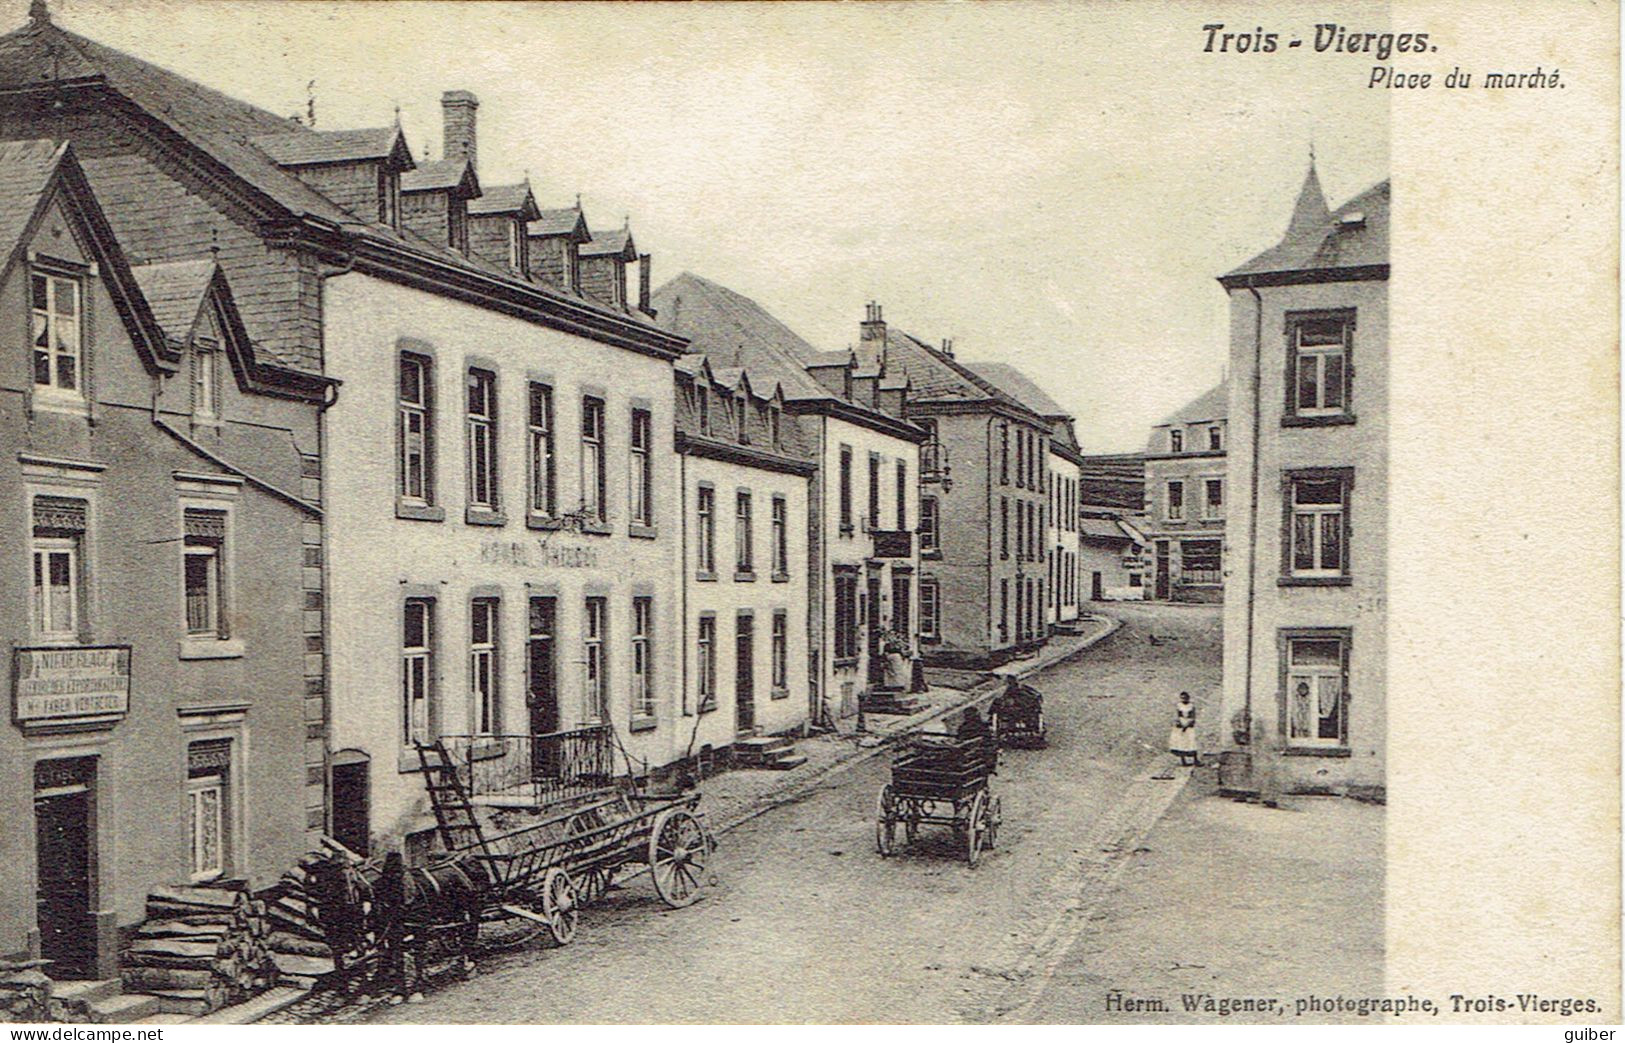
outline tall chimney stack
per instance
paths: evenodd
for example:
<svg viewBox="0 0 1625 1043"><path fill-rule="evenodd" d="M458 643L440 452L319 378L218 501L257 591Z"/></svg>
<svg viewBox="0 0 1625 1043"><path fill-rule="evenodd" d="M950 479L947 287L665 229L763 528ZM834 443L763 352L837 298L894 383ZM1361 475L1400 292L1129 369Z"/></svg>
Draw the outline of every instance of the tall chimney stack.
<svg viewBox="0 0 1625 1043"><path fill-rule="evenodd" d="M866 368L875 367L884 369L886 358L887 329L883 316L882 305L871 301L866 307L866 319L861 325L858 352L861 367Z"/></svg>
<svg viewBox="0 0 1625 1043"><path fill-rule="evenodd" d="M464 158L477 170L476 114L480 103L472 92L464 90L451 90L443 93L441 101L443 121L443 159Z"/></svg>
<svg viewBox="0 0 1625 1043"><path fill-rule="evenodd" d="M650 254L645 253L639 255L639 281L638 310L646 314L651 314L651 287L652 263Z"/></svg>

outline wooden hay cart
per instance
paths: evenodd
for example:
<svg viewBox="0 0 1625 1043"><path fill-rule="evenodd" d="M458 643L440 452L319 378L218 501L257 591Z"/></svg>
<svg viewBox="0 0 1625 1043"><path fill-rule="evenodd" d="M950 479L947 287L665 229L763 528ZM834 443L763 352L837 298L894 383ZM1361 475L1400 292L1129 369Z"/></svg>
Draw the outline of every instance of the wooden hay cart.
<svg viewBox="0 0 1625 1043"><path fill-rule="evenodd" d="M997 746L990 736L981 735L964 738L920 734L912 739L906 749L893 759L890 782L882 788L877 801L876 826L876 850L883 856L891 856L897 849L897 830L901 826L907 843L913 843L922 824L951 826L957 840L963 845L968 863L975 868L983 852L995 846L1002 808L999 799L990 792L990 777L996 772Z"/></svg>

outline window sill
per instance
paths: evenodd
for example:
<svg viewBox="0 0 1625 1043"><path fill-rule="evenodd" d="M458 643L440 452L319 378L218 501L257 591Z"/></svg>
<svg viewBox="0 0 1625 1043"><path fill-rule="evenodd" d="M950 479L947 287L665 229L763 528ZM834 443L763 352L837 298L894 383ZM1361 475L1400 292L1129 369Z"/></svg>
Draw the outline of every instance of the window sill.
<svg viewBox="0 0 1625 1043"><path fill-rule="evenodd" d="M842 524L839 528L839 535L843 538L852 538L855 533L855 529L853 525L849 524Z"/></svg>
<svg viewBox="0 0 1625 1043"><path fill-rule="evenodd" d="M775 700L783 700L789 698L789 692L787 688L781 687L773 687L770 693L770 699Z"/></svg>
<svg viewBox="0 0 1625 1043"><path fill-rule="evenodd" d="M613 531L608 521L602 519L598 520L591 520L583 522L580 528L580 532L585 535L606 536L612 535Z"/></svg>
<svg viewBox="0 0 1625 1043"><path fill-rule="evenodd" d="M837 669L849 669L857 667L859 660L856 655L851 657L838 657L833 660L833 667Z"/></svg>
<svg viewBox="0 0 1625 1043"><path fill-rule="evenodd" d="M788 573L780 572L774 572L771 576L771 583L788 583L791 577Z"/></svg>
<svg viewBox="0 0 1625 1043"><path fill-rule="evenodd" d="M698 713L702 715L713 712L717 709L717 702L714 696L707 701L701 704L698 709Z"/></svg>
<svg viewBox="0 0 1625 1043"><path fill-rule="evenodd" d="M629 731L633 733L648 732L656 729L658 725L657 717L649 716L633 716L629 723Z"/></svg>
<svg viewBox="0 0 1625 1043"><path fill-rule="evenodd" d="M507 522L506 516L500 512L486 508L469 506L465 509L464 524L496 527L505 526Z"/></svg>
<svg viewBox="0 0 1625 1043"><path fill-rule="evenodd" d="M404 502L398 500L395 509L396 517L400 519L419 521L441 522L445 520L445 509L435 505Z"/></svg>
<svg viewBox="0 0 1625 1043"><path fill-rule="evenodd" d="M629 526L628 534L631 538L640 539L654 539L658 537L658 527L649 523L649 525L633 523Z"/></svg>
<svg viewBox="0 0 1625 1043"><path fill-rule="evenodd" d="M942 560L942 553L940 549L933 548L928 550L922 549L919 556L923 560L935 561Z"/></svg>
<svg viewBox="0 0 1625 1043"><path fill-rule="evenodd" d="M543 531L556 531L563 528L563 523L555 517L532 512L527 513L525 523L528 529Z"/></svg>
<svg viewBox="0 0 1625 1043"><path fill-rule="evenodd" d="M1281 751L1283 756L1292 757L1327 758L1351 758L1351 750L1346 747L1295 747L1289 746Z"/></svg>
<svg viewBox="0 0 1625 1043"><path fill-rule="evenodd" d="M936 645L941 643L942 639L940 635L920 633L919 639L922 644Z"/></svg>
<svg viewBox="0 0 1625 1043"><path fill-rule="evenodd" d="M1282 427L1321 427L1351 425L1356 422L1356 415L1346 413L1321 416L1305 416L1293 414L1284 414L1281 421Z"/></svg>
<svg viewBox="0 0 1625 1043"><path fill-rule="evenodd" d="M1293 576L1283 576L1278 578L1278 587L1346 587L1352 585L1352 576L1327 576L1323 577Z"/></svg>
<svg viewBox="0 0 1625 1043"><path fill-rule="evenodd" d="M178 658L182 660L210 660L242 658L245 653L244 643L240 640L224 640L202 637L187 637L179 640L177 652Z"/></svg>
<svg viewBox="0 0 1625 1043"><path fill-rule="evenodd" d="M717 578L717 574L712 571L702 571L696 572L695 577L696 582L716 582Z"/></svg>
<svg viewBox="0 0 1625 1043"><path fill-rule="evenodd" d="M734 573L733 579L735 582L755 583L757 576L753 571L739 570Z"/></svg>

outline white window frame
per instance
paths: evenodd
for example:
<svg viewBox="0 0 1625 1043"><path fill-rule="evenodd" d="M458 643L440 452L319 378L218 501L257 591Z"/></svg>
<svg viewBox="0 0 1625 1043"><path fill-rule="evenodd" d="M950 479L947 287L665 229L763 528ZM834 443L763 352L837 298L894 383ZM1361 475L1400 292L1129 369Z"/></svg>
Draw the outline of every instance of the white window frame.
<svg viewBox="0 0 1625 1043"><path fill-rule="evenodd" d="M775 576L787 577L789 573L788 532L788 508L787 499L781 495L774 495L771 501L772 570Z"/></svg>
<svg viewBox="0 0 1625 1043"><path fill-rule="evenodd" d="M229 840L227 832L231 818L228 808L230 785L229 772L216 775L188 776L186 788L190 882L196 883L218 879L224 875L229 861L228 850ZM199 812L204 813L204 797L212 793L214 798L212 814L214 831L217 842L212 861L204 865L203 832L200 828L204 823Z"/></svg>
<svg viewBox="0 0 1625 1043"><path fill-rule="evenodd" d="M1176 479L1165 482L1165 518L1169 521L1185 521L1184 487L1186 483L1183 479ZM1177 504L1174 495L1174 491L1176 487L1180 490Z"/></svg>
<svg viewBox="0 0 1625 1043"><path fill-rule="evenodd" d="M220 352L217 344L210 340L199 338L193 341L192 360L192 409L195 418L206 421L219 419L219 362Z"/></svg>
<svg viewBox="0 0 1625 1043"><path fill-rule="evenodd" d="M1352 317L1322 316L1291 317L1292 381L1290 390L1293 415L1304 417L1343 416L1350 412L1349 344L1352 324ZM1312 345L1304 344L1304 332L1315 323L1337 323L1342 334L1336 343ZM1340 403L1334 406L1326 405L1326 375L1327 361L1334 357L1341 360ZM1315 405L1304 407L1299 396L1302 387L1303 367L1307 361L1314 366Z"/></svg>
<svg viewBox="0 0 1625 1043"><path fill-rule="evenodd" d="M788 612L781 609L773 612L770 627L770 683L773 690L782 692L788 689Z"/></svg>
<svg viewBox="0 0 1625 1043"><path fill-rule="evenodd" d="M605 440L606 405L603 398L589 395L581 398L581 444L580 467L581 486L580 491L582 510L595 520L604 521L607 517L607 486L605 478L606 453Z"/></svg>
<svg viewBox="0 0 1625 1043"><path fill-rule="evenodd" d="M652 472L653 428L651 410L640 406L632 409L630 423L629 472L629 511L631 524L649 526L652 522L653 476Z"/></svg>
<svg viewBox="0 0 1625 1043"><path fill-rule="evenodd" d="M436 737L434 660L436 599L428 597L409 597L402 602L402 680L401 684L402 738L404 746L410 747L414 741L431 742ZM407 623L414 610L422 611L423 642L417 645L407 644L406 639L410 628ZM421 708L421 720L416 712Z"/></svg>
<svg viewBox="0 0 1625 1043"><path fill-rule="evenodd" d="M1290 497L1287 553L1290 576L1301 578L1330 578L1347 576L1349 559L1348 520L1350 485L1346 478L1338 476L1295 476L1289 478L1288 493ZM1336 484L1340 490L1340 502L1336 504L1300 504L1297 499L1299 483ZM1336 568L1328 568L1323 565L1325 520L1332 517L1338 519L1340 560ZM1312 517L1311 542L1311 560L1316 564L1302 569L1298 564L1298 521L1300 517Z"/></svg>
<svg viewBox="0 0 1625 1043"><path fill-rule="evenodd" d="M601 723L608 718L608 634L609 622L608 599L600 595L589 595L584 599L582 632L583 654L583 713L585 723Z"/></svg>
<svg viewBox="0 0 1625 1043"><path fill-rule="evenodd" d="M1222 520L1225 516L1225 494L1223 477L1210 475L1202 477L1202 503L1203 519L1208 520ZM1218 486L1219 497L1218 504L1214 505L1211 495L1211 490L1214 485Z"/></svg>
<svg viewBox="0 0 1625 1043"><path fill-rule="evenodd" d="M630 701L631 715L634 720L646 720L655 718L656 710L653 680L654 666L652 655L653 617L653 596L637 595L632 598L632 660Z"/></svg>
<svg viewBox="0 0 1625 1043"><path fill-rule="evenodd" d="M1169 436L1170 452L1175 453L1180 453L1184 451L1184 432L1180 429L1170 429Z"/></svg>
<svg viewBox="0 0 1625 1043"><path fill-rule="evenodd" d="M42 644L71 643L78 640L80 630L82 539L78 536L48 536L32 535L30 560L31 618L34 639ZM68 628L58 629L46 625L54 617L57 598L49 581L51 560L59 555L67 557L68 584L65 596L68 608Z"/></svg>
<svg viewBox="0 0 1625 1043"><path fill-rule="evenodd" d="M494 512L499 509L498 438L497 415L497 380L494 372L479 366L469 366L465 373L467 464L467 506ZM477 392L480 401L473 400Z"/></svg>
<svg viewBox="0 0 1625 1043"><path fill-rule="evenodd" d="M696 630L697 650L696 692L698 712L703 713L716 709L716 617L712 614L703 614L698 618Z"/></svg>
<svg viewBox="0 0 1625 1043"><path fill-rule="evenodd" d="M753 516L753 493L748 490L737 490L736 496L735 539L736 560L735 567L737 573L751 573L754 569Z"/></svg>
<svg viewBox="0 0 1625 1043"><path fill-rule="evenodd" d="M920 607L918 617L919 631L921 638L935 638L940 636L940 587L936 578L922 578L919 583L919 595Z"/></svg>
<svg viewBox="0 0 1625 1043"><path fill-rule="evenodd" d="M713 576L715 572L715 541L716 523L715 490L713 486L700 486L696 492L697 532L697 572Z"/></svg>
<svg viewBox="0 0 1625 1043"><path fill-rule="evenodd" d="M402 501L426 507L434 502L434 485L432 471L433 421L432 360L406 351L398 355L396 379L397 403L397 494ZM408 397L402 386L408 368L417 373L417 398ZM412 461L415 452L418 464L417 482L415 489L412 480ZM415 420L418 428L415 434L412 429Z"/></svg>
<svg viewBox="0 0 1625 1043"><path fill-rule="evenodd" d="M32 385L35 396L46 403L52 400L65 404L82 404L86 399L84 325L85 278L39 267L32 267L27 298L30 309L30 348ZM61 314L58 309L58 292L65 287L71 289L73 315ZM45 282L46 293L45 308L34 305L34 290L37 279ZM62 378L63 360L72 360L72 386L64 386ZM58 338L64 324L72 330L66 350ZM37 342L43 334L47 343L42 351ZM45 380L40 380L40 364L44 361Z"/></svg>
<svg viewBox="0 0 1625 1043"><path fill-rule="evenodd" d="M469 644L469 691L470 733L476 735L493 735L501 733L500 635L500 599L492 596L479 596L470 601ZM484 622L485 638L477 638L481 613L488 615Z"/></svg>
<svg viewBox="0 0 1625 1043"><path fill-rule="evenodd" d="M556 512L557 497L554 445L554 419L552 387L535 381L529 383L527 395L528 491L527 506L530 515L550 519Z"/></svg>
<svg viewBox="0 0 1625 1043"><path fill-rule="evenodd" d="M224 613L222 603L222 548L211 544L195 544L188 542L183 547L183 595L187 602L184 608L186 637L190 639L220 639L224 637ZM205 562L205 611L209 618L201 623L194 622L189 589L190 566L194 559Z"/></svg>
<svg viewBox="0 0 1625 1043"><path fill-rule="evenodd" d="M921 553L934 552L939 550L939 505L935 496L922 496L920 500L918 533Z"/></svg>
<svg viewBox="0 0 1625 1043"><path fill-rule="evenodd" d="M1341 748L1346 746L1348 730L1346 693L1347 681L1344 665L1349 653L1349 636L1345 634L1326 635L1288 634L1284 639L1286 643L1285 656L1287 743L1288 747L1320 747ZM1337 664L1299 664L1294 661L1296 646L1301 642L1336 643L1338 650ZM1335 684L1337 736L1329 737L1319 736L1319 707L1323 687L1328 681ZM1309 734L1297 734L1294 710L1297 689L1300 683L1309 685L1309 698L1314 701L1310 709Z"/></svg>

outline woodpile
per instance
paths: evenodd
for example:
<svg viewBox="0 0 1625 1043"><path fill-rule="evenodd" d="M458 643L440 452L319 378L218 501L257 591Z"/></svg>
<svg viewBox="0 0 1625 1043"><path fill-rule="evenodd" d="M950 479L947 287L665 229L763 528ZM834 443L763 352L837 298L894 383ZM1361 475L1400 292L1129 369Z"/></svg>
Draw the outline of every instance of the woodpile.
<svg viewBox="0 0 1625 1043"><path fill-rule="evenodd" d="M323 850L304 855L265 895L267 918L271 928L267 943L283 979L291 984L312 986L335 969L335 963L318 919L318 911L307 890L312 867L336 853L359 864L360 859L337 842L323 837Z"/></svg>
<svg viewBox="0 0 1625 1043"><path fill-rule="evenodd" d="M50 961L28 960L14 961L0 960L0 1021L28 1023L41 1023L63 1019L53 1016L52 982L40 969Z"/></svg>
<svg viewBox="0 0 1625 1043"><path fill-rule="evenodd" d="M253 898L241 887L159 887L149 893L146 907L147 919L137 928L120 962L125 991L158 995L169 1007L203 1014L262 992L277 983L279 971L267 942L272 933L267 902Z"/></svg>

